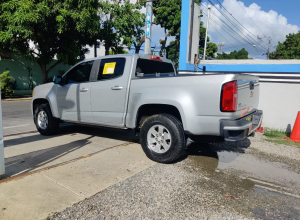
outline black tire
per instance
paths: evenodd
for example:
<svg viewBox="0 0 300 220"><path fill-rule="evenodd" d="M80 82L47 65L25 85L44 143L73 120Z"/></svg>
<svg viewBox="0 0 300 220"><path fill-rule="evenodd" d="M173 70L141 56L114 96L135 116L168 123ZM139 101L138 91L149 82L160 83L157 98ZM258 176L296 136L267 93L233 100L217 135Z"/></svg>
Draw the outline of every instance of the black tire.
<svg viewBox="0 0 300 220"><path fill-rule="evenodd" d="M170 163L174 162L184 153L186 146L186 140L182 124L178 119L171 115L165 114L158 114L150 117L146 119L142 126L140 130L140 143L147 157L152 160L161 163ZM147 135L150 128L156 125L161 125L168 129L171 136L171 140L170 148L166 152L162 153L157 153L148 147Z"/></svg>
<svg viewBox="0 0 300 220"><path fill-rule="evenodd" d="M55 134L58 130L59 126L59 122L57 119L53 117L49 104L42 104L34 107L34 122L39 133L43 135L50 135ZM41 111L43 111L46 113L48 120L48 125L44 128L40 127L38 123L38 116Z"/></svg>

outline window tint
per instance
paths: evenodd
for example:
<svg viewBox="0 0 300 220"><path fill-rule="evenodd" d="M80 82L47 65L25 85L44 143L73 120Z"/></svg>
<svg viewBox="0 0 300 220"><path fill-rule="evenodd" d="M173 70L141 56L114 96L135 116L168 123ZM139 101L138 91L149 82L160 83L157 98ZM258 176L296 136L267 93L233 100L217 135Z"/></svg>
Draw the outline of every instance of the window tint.
<svg viewBox="0 0 300 220"><path fill-rule="evenodd" d="M77 83L89 81L91 71L94 61L87 61L89 62L84 62L79 64L76 66L71 70L67 73L66 84L73 83Z"/></svg>
<svg viewBox="0 0 300 220"><path fill-rule="evenodd" d="M112 58L110 59L105 59L101 60L101 62L98 75L98 80L101 80L112 79L123 75L126 59L124 58Z"/></svg>
<svg viewBox="0 0 300 220"><path fill-rule="evenodd" d="M168 74L174 74L175 72L172 64L164 62L151 60L143 59L138 59L137 64L136 72L139 72L144 74L145 75L152 75L161 74L159 75Z"/></svg>

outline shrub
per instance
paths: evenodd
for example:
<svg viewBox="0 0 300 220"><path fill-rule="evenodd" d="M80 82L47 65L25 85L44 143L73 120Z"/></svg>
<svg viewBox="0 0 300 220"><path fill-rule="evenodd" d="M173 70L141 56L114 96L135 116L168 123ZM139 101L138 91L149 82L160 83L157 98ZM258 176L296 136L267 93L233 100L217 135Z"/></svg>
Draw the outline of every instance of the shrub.
<svg viewBox="0 0 300 220"><path fill-rule="evenodd" d="M1 74L0 73L1 89L1 98L4 98L8 96L12 96L13 94L13 88L15 85L15 81L13 77L9 74L9 71L6 71Z"/></svg>

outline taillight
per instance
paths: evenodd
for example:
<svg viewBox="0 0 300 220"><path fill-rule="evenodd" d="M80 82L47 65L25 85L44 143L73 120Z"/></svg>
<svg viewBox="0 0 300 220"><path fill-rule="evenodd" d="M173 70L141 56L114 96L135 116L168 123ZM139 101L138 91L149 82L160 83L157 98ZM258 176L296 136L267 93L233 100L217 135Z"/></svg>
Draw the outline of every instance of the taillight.
<svg viewBox="0 0 300 220"><path fill-rule="evenodd" d="M163 61L163 60L160 56L150 55L150 59L152 60L159 61Z"/></svg>
<svg viewBox="0 0 300 220"><path fill-rule="evenodd" d="M237 81L234 81L226 83L222 86L221 105L221 111L228 112L232 112L236 111L237 101Z"/></svg>

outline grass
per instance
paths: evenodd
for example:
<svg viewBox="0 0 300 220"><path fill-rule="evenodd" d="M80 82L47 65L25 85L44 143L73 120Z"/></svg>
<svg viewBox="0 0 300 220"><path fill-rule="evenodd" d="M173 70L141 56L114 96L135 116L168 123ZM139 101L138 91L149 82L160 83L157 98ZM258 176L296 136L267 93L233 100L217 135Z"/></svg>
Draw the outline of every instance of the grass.
<svg viewBox="0 0 300 220"><path fill-rule="evenodd" d="M287 146L292 146L296 147L300 149L300 143L295 142L288 140L286 140L283 138L291 136L289 135L291 134L282 130L278 130L274 129L266 128L264 134L267 138L265 139L266 141L278 144L289 145Z"/></svg>
<svg viewBox="0 0 300 220"><path fill-rule="evenodd" d="M264 134L266 136L269 138L280 138L289 137L290 135L291 134L282 130L278 130L274 129L266 128Z"/></svg>
<svg viewBox="0 0 300 220"><path fill-rule="evenodd" d="M294 142L289 140L281 139L270 139L268 138L264 140L266 140L266 141L278 144L281 144L291 146L296 147L300 149L300 143Z"/></svg>

